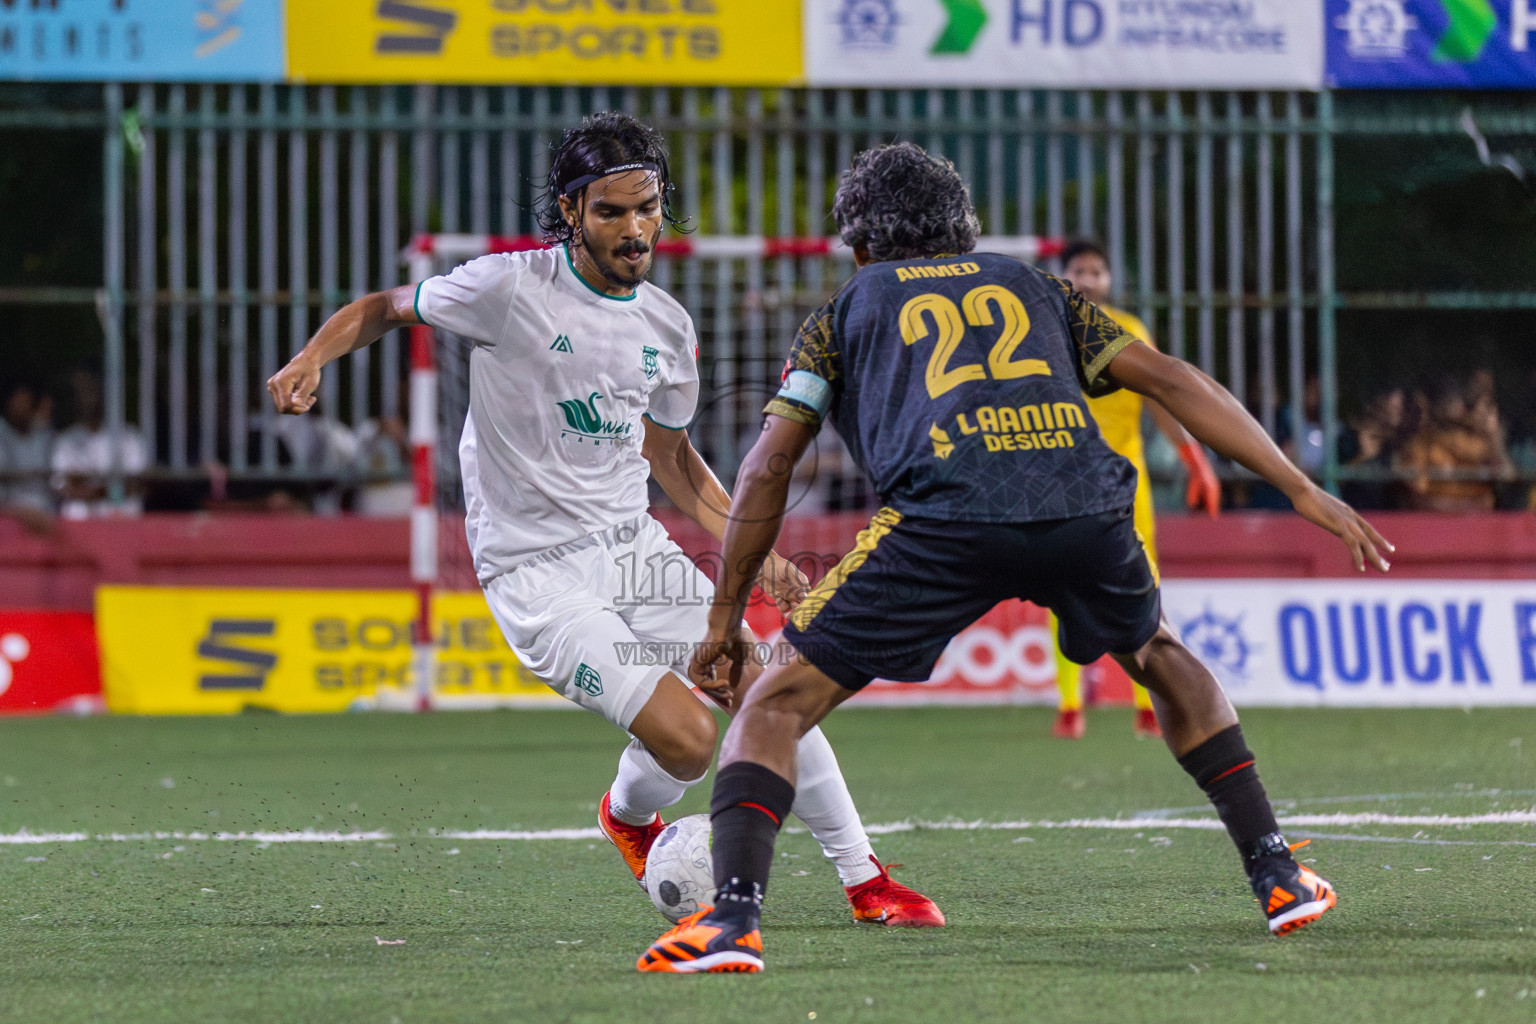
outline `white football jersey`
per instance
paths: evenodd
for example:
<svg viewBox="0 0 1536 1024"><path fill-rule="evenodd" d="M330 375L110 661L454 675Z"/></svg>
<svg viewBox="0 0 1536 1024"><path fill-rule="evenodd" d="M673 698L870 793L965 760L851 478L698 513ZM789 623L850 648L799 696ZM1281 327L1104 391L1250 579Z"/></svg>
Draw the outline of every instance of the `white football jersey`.
<svg viewBox="0 0 1536 1024"><path fill-rule="evenodd" d="M415 311L423 323L471 338L469 411L460 447L467 516L466 528L479 579L484 583L547 549L580 539L646 512L649 466L642 456L643 416L670 430L684 428L694 415L699 386L696 337L688 312L666 292L646 282L622 299L599 292L578 275L564 247L549 250L484 256L417 285Z"/></svg>

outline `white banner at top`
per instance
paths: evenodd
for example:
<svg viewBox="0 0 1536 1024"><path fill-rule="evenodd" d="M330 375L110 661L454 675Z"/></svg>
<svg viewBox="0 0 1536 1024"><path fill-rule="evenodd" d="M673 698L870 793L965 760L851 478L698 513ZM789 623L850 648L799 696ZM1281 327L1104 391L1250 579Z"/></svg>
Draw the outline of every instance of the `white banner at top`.
<svg viewBox="0 0 1536 1024"><path fill-rule="evenodd" d="M1324 4L1311 0L804 0L805 67L808 84L815 86L1111 88L1116 89L1321 89L1324 77Z"/></svg>

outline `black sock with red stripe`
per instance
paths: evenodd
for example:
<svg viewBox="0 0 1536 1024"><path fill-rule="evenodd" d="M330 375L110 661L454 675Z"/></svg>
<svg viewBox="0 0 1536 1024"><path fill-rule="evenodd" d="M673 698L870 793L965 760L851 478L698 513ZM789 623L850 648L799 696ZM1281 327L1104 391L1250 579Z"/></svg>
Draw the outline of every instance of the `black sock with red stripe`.
<svg viewBox="0 0 1536 1024"><path fill-rule="evenodd" d="M1251 877L1275 858L1290 860L1290 853L1279 833L1279 827L1256 769L1254 755L1246 746L1240 725L1234 725L1213 736L1179 758L1179 763L1205 791L1242 856L1245 870Z"/></svg>
<svg viewBox="0 0 1536 1024"><path fill-rule="evenodd" d="M711 802L713 872L717 887L716 912L722 914L756 914L764 895L772 862L776 836L793 803L796 789L790 782L764 766L748 762L735 762L718 771Z"/></svg>

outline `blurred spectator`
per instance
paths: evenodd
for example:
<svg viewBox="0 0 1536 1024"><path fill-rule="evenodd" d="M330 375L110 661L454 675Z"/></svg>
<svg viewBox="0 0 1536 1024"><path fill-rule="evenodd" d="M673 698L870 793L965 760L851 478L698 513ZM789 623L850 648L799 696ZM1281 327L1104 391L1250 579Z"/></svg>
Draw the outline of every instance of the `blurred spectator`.
<svg viewBox="0 0 1536 1024"><path fill-rule="evenodd" d="M92 371L76 370L70 377L79 422L63 430L57 437L52 454L53 485L62 499L61 513L65 519L83 519L102 516L123 515L134 516L142 513L142 475L147 465L146 446L137 428L127 424L115 439L104 427L103 389L100 377ZM124 473L124 501L115 505L108 497L108 483L114 468Z"/></svg>
<svg viewBox="0 0 1536 1024"><path fill-rule="evenodd" d="M414 502L415 487L411 478L412 452L405 421L399 415L366 420L356 430L356 472L366 478L357 491L356 511L363 516L383 518L405 517L409 515Z"/></svg>
<svg viewBox="0 0 1536 1024"><path fill-rule="evenodd" d="M1292 405L1286 403L1277 410L1276 441L1294 464L1313 477L1321 474L1325 460L1324 432L1321 420L1321 381L1315 373L1305 379L1302 404L1303 420L1300 430L1295 429Z"/></svg>
<svg viewBox="0 0 1536 1024"><path fill-rule="evenodd" d="M1536 510L1536 483L1531 483L1536 477L1536 369L1532 369L1517 389L1514 407L1517 411L1514 420L1512 433L1516 439L1509 446L1510 459L1525 482L1515 485L1515 500L1511 502L1512 506Z"/></svg>
<svg viewBox="0 0 1536 1024"><path fill-rule="evenodd" d="M0 516L16 519L35 532L44 532L50 528L54 511L54 500L49 483L54 432L51 424L52 399L40 394L30 384L17 382L0 392Z"/></svg>
<svg viewBox="0 0 1536 1024"><path fill-rule="evenodd" d="M1480 390L1470 403L1467 387L1453 377L1436 378L1416 397L1421 411L1421 423L1396 460L1397 467L1408 476L1409 506L1417 510L1460 511L1492 509L1495 504L1495 481L1512 477L1514 468L1505 447L1504 428L1493 395Z"/></svg>
<svg viewBox="0 0 1536 1024"><path fill-rule="evenodd" d="M1407 402L1403 388L1393 388L1370 399L1363 414L1347 424L1339 439L1339 461L1342 466L1380 472L1383 476L1392 469L1394 460L1404 440ZM1385 479L1347 480L1342 486L1342 497L1358 509L1384 509L1392 507L1393 480Z"/></svg>
<svg viewBox="0 0 1536 1024"><path fill-rule="evenodd" d="M353 476L359 456L358 436L347 426L333 417L317 402L305 416L268 415L268 427L277 437L281 445L283 460L297 470L334 480L319 485L313 492L314 512L324 515L334 515L340 512L342 492L340 480Z"/></svg>

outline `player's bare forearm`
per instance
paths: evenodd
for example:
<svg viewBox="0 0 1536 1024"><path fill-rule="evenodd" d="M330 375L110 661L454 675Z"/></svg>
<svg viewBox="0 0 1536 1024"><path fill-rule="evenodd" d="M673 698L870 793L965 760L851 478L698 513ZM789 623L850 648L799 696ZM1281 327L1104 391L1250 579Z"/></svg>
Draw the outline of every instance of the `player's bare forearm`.
<svg viewBox="0 0 1536 1024"><path fill-rule="evenodd" d="M670 430L645 419L642 453L649 463L653 476L668 498L682 513L701 527L717 541L723 541L732 499L708 465L693 447L685 430Z"/></svg>
<svg viewBox="0 0 1536 1024"><path fill-rule="evenodd" d="M1190 364L1139 345L1130 345L1115 356L1105 371L1112 381L1159 402L1198 440L1264 478L1288 496L1299 515L1337 536L1347 546L1354 566L1361 571L1367 563L1384 572L1390 567L1380 552L1395 548L1344 502L1322 490L1290 462L1243 406L1219 384Z"/></svg>
<svg viewBox="0 0 1536 1024"><path fill-rule="evenodd" d="M1158 402L1189 434L1221 455L1236 462L1270 482L1293 500L1312 486L1310 481L1278 448L1248 411L1222 386L1189 363L1157 352L1144 345L1130 345L1116 355L1105 372L1118 384Z"/></svg>
<svg viewBox="0 0 1536 1024"><path fill-rule="evenodd" d="M770 415L764 430L745 459L737 477L736 490L722 544L722 567L715 606L711 610L710 620L712 632L722 631L739 622L750 597L751 587L780 533L794 469L815 434L805 425Z"/></svg>
<svg viewBox="0 0 1536 1024"><path fill-rule="evenodd" d="M692 446L685 431L673 431L646 420L643 453L651 465L652 474L669 498L681 511L722 544L730 521L731 498L712 471ZM756 580L784 613L788 613L802 599L810 584L800 570L773 552L769 552L762 574Z"/></svg>
<svg viewBox="0 0 1536 1024"><path fill-rule="evenodd" d="M1192 439L1181 423L1165 408L1158 402L1150 399L1145 405L1155 425L1173 447L1178 448Z"/></svg>
<svg viewBox="0 0 1536 1024"><path fill-rule="evenodd" d="M306 412L313 406L322 368L339 357L370 345L393 328L421 322L414 313L414 287L403 287L369 294L342 307L325 322L308 343L290 362L266 383L277 410L282 413L299 414Z"/></svg>
<svg viewBox="0 0 1536 1024"><path fill-rule="evenodd" d="M710 628L723 630L740 621L745 611L754 584L778 537L788 496L789 473L777 475L752 471L751 463L744 465L737 481L737 492L722 543L722 567L716 602L710 613Z"/></svg>

